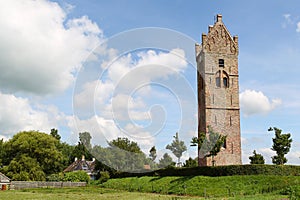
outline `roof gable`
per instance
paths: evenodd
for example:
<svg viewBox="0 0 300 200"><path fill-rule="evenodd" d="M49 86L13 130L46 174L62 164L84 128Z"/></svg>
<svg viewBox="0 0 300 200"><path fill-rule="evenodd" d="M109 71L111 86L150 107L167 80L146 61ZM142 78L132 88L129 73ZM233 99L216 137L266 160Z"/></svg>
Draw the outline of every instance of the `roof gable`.
<svg viewBox="0 0 300 200"><path fill-rule="evenodd" d="M236 36L232 37L226 27L222 21L222 17L221 15L217 15L217 19L214 25L215 26L209 26L209 31L207 35L206 34L202 34L202 47L203 51L208 52L218 53L225 54L238 54L238 37Z"/></svg>
<svg viewBox="0 0 300 200"><path fill-rule="evenodd" d="M9 183L10 181L10 179L6 176L0 172L0 183Z"/></svg>

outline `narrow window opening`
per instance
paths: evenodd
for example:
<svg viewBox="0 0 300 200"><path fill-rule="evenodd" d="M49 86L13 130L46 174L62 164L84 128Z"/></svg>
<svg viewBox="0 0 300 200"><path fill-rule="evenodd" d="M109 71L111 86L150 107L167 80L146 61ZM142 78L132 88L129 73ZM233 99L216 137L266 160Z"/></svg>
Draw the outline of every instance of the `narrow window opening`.
<svg viewBox="0 0 300 200"><path fill-rule="evenodd" d="M232 117L230 115L230 126L232 126Z"/></svg>
<svg viewBox="0 0 300 200"><path fill-rule="evenodd" d="M221 82L220 77L216 77L216 85L217 87L221 87Z"/></svg>
<svg viewBox="0 0 300 200"><path fill-rule="evenodd" d="M231 104L232 106L233 104L232 94L230 98Z"/></svg>
<svg viewBox="0 0 300 200"><path fill-rule="evenodd" d="M215 115L215 125L217 125L217 117Z"/></svg>
<svg viewBox="0 0 300 200"><path fill-rule="evenodd" d="M225 77L223 79L223 84L226 89L228 86L228 79L229 78Z"/></svg>
<svg viewBox="0 0 300 200"><path fill-rule="evenodd" d="M224 67L225 66L224 61L224 59L219 59L219 67Z"/></svg>
<svg viewBox="0 0 300 200"><path fill-rule="evenodd" d="M225 140L222 146L222 147L226 149L227 148L226 141L227 140Z"/></svg>
<svg viewBox="0 0 300 200"><path fill-rule="evenodd" d="M214 95L213 93L212 100L213 105L215 101Z"/></svg>

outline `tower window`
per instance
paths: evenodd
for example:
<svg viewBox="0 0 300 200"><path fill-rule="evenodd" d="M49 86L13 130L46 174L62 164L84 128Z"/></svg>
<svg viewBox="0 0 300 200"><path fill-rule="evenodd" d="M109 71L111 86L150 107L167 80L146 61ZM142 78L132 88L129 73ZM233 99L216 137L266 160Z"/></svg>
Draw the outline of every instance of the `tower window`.
<svg viewBox="0 0 300 200"><path fill-rule="evenodd" d="M228 79L229 78L225 77L223 79L223 85L226 89L228 86Z"/></svg>
<svg viewBox="0 0 300 200"><path fill-rule="evenodd" d="M222 146L222 147L226 149L227 148L226 141L227 140L225 140Z"/></svg>
<svg viewBox="0 0 300 200"><path fill-rule="evenodd" d="M221 87L221 84L220 77L216 77L216 85L217 87Z"/></svg>
<svg viewBox="0 0 300 200"><path fill-rule="evenodd" d="M230 115L230 126L232 126L232 117Z"/></svg>
<svg viewBox="0 0 300 200"><path fill-rule="evenodd" d="M224 59L219 59L219 67L224 67L225 66L224 61Z"/></svg>

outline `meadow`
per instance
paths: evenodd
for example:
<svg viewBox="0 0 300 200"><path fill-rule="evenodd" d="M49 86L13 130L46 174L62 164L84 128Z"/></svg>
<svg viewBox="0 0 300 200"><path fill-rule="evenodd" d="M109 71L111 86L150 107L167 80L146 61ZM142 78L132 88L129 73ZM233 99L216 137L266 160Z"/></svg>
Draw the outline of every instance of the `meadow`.
<svg viewBox="0 0 300 200"><path fill-rule="evenodd" d="M47 188L1 191L0 192L0 199L6 199L15 200L23 199L27 200L32 199L36 200L43 199L47 200L68 199L76 200L95 199L135 199L140 200L145 199L159 199L163 200L188 199L214 199L219 200L224 199L228 200L235 199L272 200L276 200L289 199L293 200L300 199L300 176L282 176L252 175L250 176L235 176L213 177L198 176L184 177L134 177L128 178L110 179L106 182L98 185L94 182L86 187L68 188Z"/></svg>

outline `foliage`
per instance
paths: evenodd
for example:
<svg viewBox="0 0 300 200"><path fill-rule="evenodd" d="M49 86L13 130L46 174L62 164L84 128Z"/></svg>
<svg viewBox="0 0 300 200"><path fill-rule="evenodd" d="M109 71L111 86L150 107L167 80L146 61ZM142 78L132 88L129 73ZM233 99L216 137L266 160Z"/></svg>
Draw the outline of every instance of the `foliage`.
<svg viewBox="0 0 300 200"><path fill-rule="evenodd" d="M265 162L264 158L261 154L257 154L255 149L253 152L253 156L249 156L250 162L250 164L265 164Z"/></svg>
<svg viewBox="0 0 300 200"><path fill-rule="evenodd" d="M59 140L61 139L61 137L58 133L58 130L54 128L52 128L50 134L52 136L56 139Z"/></svg>
<svg viewBox="0 0 300 200"><path fill-rule="evenodd" d="M187 149L186 144L185 146L184 141L180 141L179 138L178 134L177 132L175 136L173 136L174 139L171 144L167 145L166 148L167 149L171 151L172 151L172 152L178 159L178 163L180 163L180 159L182 155Z"/></svg>
<svg viewBox="0 0 300 200"><path fill-rule="evenodd" d="M161 168L170 167L175 166L175 164L172 159L170 155L167 153L166 152L160 160L159 159L158 167Z"/></svg>
<svg viewBox="0 0 300 200"><path fill-rule="evenodd" d="M267 175L290 176L300 176L300 166L284 165L279 165L281 166L275 165L231 165L227 166L207 166L187 168L171 168L161 169L154 171L142 173L123 173L111 174L111 177L115 178L128 177L154 176L162 176L160 177L169 176L218 176L251 175Z"/></svg>
<svg viewBox="0 0 300 200"><path fill-rule="evenodd" d="M116 170L127 171L140 171L144 169L144 165L148 162L146 156L140 149L136 142L132 142L126 138L119 138L108 142L109 146L105 148L100 146L94 146L92 150L92 154L96 156L97 160L102 164L97 166L102 168L99 169L104 170L113 171L112 169Z"/></svg>
<svg viewBox="0 0 300 200"><path fill-rule="evenodd" d="M91 138L92 138L89 132L81 132L83 133L79 133L79 140L82 145L86 147L87 150L91 150L92 147L91 142Z"/></svg>
<svg viewBox="0 0 300 200"><path fill-rule="evenodd" d="M190 156L189 159L185 161L184 165L182 166L187 167L197 167L197 160L196 162L197 157L196 159L192 159Z"/></svg>
<svg viewBox="0 0 300 200"><path fill-rule="evenodd" d="M215 166L215 162L214 157L220 152L221 148L226 142L226 137L228 136L225 136L213 131L213 130L209 125L208 128L208 139L205 133L200 133L198 139L197 137L193 137L191 142L192 144L193 145L191 146L198 145L198 149L200 149L199 155L203 155L205 157L212 157L212 166Z"/></svg>
<svg viewBox="0 0 300 200"><path fill-rule="evenodd" d="M109 142L108 143L110 147L114 148L118 147L117 148L130 152L136 153L140 153L142 152L140 148L136 142L131 141L127 138L122 138L118 137L118 138L113 140Z"/></svg>
<svg viewBox="0 0 300 200"><path fill-rule="evenodd" d="M87 184L90 180L90 179L89 175L85 172L80 170L80 171L69 172L64 175L63 181L78 182L87 182Z"/></svg>
<svg viewBox="0 0 300 200"><path fill-rule="evenodd" d="M290 150L292 141L290 133L284 134L282 134L282 130L275 127L270 127L268 131L275 131L275 138L271 139L273 140L273 145L271 149L276 152L277 155L272 157L272 160L273 164L280 165L286 164L287 160L284 155L288 153Z"/></svg>
<svg viewBox="0 0 300 200"><path fill-rule="evenodd" d="M154 161L155 160L157 156L157 152L155 146L154 146L150 149L149 154L150 152L149 156L152 161Z"/></svg>
<svg viewBox="0 0 300 200"><path fill-rule="evenodd" d="M4 167L3 169L6 175L12 179L12 180L25 181L44 181L46 176L44 172L39 164L35 158L32 158L23 154L18 157L14 158L9 164L9 165Z"/></svg>
<svg viewBox="0 0 300 200"><path fill-rule="evenodd" d="M56 173L58 174L53 174L49 175L46 177L46 181L50 181L48 182L52 181L56 182L63 181L64 177L64 174L62 173Z"/></svg>
<svg viewBox="0 0 300 200"><path fill-rule="evenodd" d="M110 176L110 175L108 171L101 171L100 174L99 182L102 183L103 183L109 180Z"/></svg>
<svg viewBox="0 0 300 200"><path fill-rule="evenodd" d="M4 165L8 165L8 172L13 172L9 174L20 172L20 173L25 170L22 176L22 179L26 179L24 174L30 173L30 167L19 167L23 164L30 166L30 162L35 165L34 167L39 175L35 177L29 176L31 180L38 180L37 177L41 177L41 179L44 179L44 175L43 175L38 171L41 171L45 174L50 174L62 171L63 167L63 156L57 147L59 142L59 141L50 135L41 132L35 131L24 131L20 132L13 136L14 137L4 144L5 152L5 159L3 163Z"/></svg>

